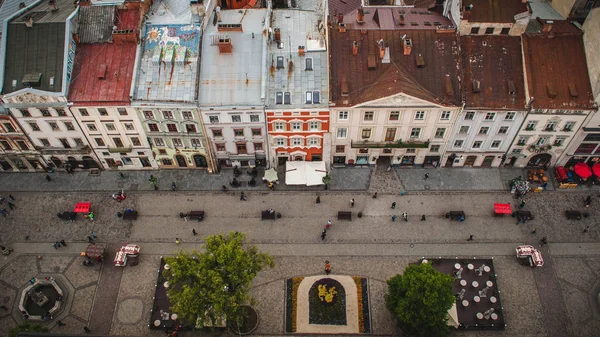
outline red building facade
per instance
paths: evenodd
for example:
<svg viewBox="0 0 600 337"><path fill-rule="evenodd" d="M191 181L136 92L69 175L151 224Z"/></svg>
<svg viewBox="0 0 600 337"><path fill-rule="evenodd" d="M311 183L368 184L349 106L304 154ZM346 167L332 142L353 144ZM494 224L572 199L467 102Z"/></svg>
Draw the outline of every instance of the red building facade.
<svg viewBox="0 0 600 337"><path fill-rule="evenodd" d="M298 161L328 161L329 155L324 152L330 142L329 137L329 132L330 120L328 111L300 111L286 112L266 111L267 118L270 149L270 156L273 165L283 165L287 160Z"/></svg>

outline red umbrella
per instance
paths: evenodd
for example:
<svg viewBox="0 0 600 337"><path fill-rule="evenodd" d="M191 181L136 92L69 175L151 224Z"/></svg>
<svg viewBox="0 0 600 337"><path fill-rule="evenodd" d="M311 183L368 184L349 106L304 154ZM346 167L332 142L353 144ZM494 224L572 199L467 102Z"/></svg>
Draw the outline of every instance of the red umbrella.
<svg viewBox="0 0 600 337"><path fill-rule="evenodd" d="M593 165L592 168L593 173L598 177L600 177L600 163L597 163Z"/></svg>
<svg viewBox="0 0 600 337"><path fill-rule="evenodd" d="M574 172L579 176L584 179L586 179L592 176L592 171L588 165L580 162L574 165Z"/></svg>

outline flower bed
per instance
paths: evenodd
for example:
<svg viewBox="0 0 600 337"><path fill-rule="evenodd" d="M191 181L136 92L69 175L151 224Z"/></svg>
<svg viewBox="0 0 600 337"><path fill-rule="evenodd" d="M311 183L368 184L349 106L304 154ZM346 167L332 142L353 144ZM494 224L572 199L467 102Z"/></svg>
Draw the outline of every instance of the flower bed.
<svg viewBox="0 0 600 337"><path fill-rule="evenodd" d="M297 306L297 291L301 281L305 278L301 277L295 277L297 278L288 279L286 282L286 332L296 332Z"/></svg>
<svg viewBox="0 0 600 337"><path fill-rule="evenodd" d="M328 278L324 278L315 282L310 289L309 294L309 320L310 324L339 325L347 325L346 314L346 296L344 288L338 281Z"/></svg>
<svg viewBox="0 0 600 337"><path fill-rule="evenodd" d="M359 330L360 333L370 333L370 316L368 298L368 284L366 278L356 277L352 277L356 285L357 289L358 310Z"/></svg>

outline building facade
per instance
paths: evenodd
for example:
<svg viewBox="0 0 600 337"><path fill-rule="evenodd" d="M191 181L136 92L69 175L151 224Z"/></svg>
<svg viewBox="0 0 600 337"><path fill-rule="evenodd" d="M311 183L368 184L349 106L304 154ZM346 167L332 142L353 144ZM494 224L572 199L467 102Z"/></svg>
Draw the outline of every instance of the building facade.
<svg viewBox="0 0 600 337"><path fill-rule="evenodd" d="M91 146L103 169L119 170L138 169L152 169L157 167L146 135L135 110L130 107L130 95L138 42L140 21L146 9L143 3L134 1L119 5L93 5L89 3L82 4L79 11L76 37L78 41L73 76L69 93L70 110Z"/></svg>
<svg viewBox="0 0 600 337"><path fill-rule="evenodd" d="M462 36L461 41L462 62L464 83L463 88L464 109L459 115L454 125L443 163L444 167L498 167L504 162L504 158L527 114L520 38L507 36ZM487 66L491 64L495 65L493 72Z"/></svg>
<svg viewBox="0 0 600 337"><path fill-rule="evenodd" d="M207 26L203 36L202 53L202 63L200 73L199 97L198 101L209 141L219 167L250 167L267 165L267 133L265 118L266 86L268 67L266 62L267 52L267 33L269 29L271 10L262 8L235 10L222 10L215 14L215 24Z"/></svg>
<svg viewBox="0 0 600 337"><path fill-rule="evenodd" d="M330 88L331 102L332 162L336 165L359 165L438 166L446 149L448 140L461 107L460 88L460 64L456 31L448 19L432 12L413 21L436 21L439 25L418 25L410 29L395 22L398 8L370 6L368 12L352 11L334 18L329 30L330 48ZM352 24L358 20L362 24Z"/></svg>
<svg viewBox="0 0 600 337"><path fill-rule="evenodd" d="M278 9L273 11L273 35L268 47L269 54L268 58L275 61L268 77L268 95L266 111L269 149L272 166L282 165L289 160L312 161L324 161L329 165L331 144L329 128L329 102L328 69L326 32L323 26L318 27L324 16L324 7L320 4L308 1L297 1L298 9ZM295 51L291 54L288 48L280 48L285 42Z"/></svg>
<svg viewBox="0 0 600 337"><path fill-rule="evenodd" d="M210 146L206 139L203 124L197 105L197 98L200 42L203 16L198 15L197 8L180 1L169 0L155 3L147 19L136 71L135 85L132 104L135 108L144 130L151 144L154 158L159 168L192 168L203 169L212 173L215 169L215 163L212 158Z"/></svg>
<svg viewBox="0 0 600 337"><path fill-rule="evenodd" d="M543 21L539 31L525 34L522 41L524 54L526 86L526 98L529 103L530 111L510 149L507 159L511 165L518 167L545 167L568 162L577 154L565 151L575 139L580 129L593 115L597 108L592 95L581 31L569 22Z"/></svg>
<svg viewBox="0 0 600 337"><path fill-rule="evenodd" d="M24 8L7 21L2 41L6 52L2 60L3 76L2 98L4 105L20 124L21 128L29 137L33 145L44 159L46 165L56 168L90 169L98 167L98 163L88 144L82 131L69 111L66 97L71 80L76 47L73 35L76 31L78 8L64 0L33 4ZM37 35L44 35L45 39L38 39Z"/></svg>
<svg viewBox="0 0 600 337"><path fill-rule="evenodd" d="M0 170L3 172L29 172L42 171L46 167L46 163L20 126L20 125L13 117L8 110L0 106Z"/></svg>

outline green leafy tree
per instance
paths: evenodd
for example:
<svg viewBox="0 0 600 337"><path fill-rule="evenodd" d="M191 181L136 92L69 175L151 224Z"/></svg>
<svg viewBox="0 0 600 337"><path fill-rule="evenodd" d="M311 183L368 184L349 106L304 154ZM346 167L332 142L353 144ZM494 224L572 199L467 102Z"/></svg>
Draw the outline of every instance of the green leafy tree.
<svg viewBox="0 0 600 337"><path fill-rule="evenodd" d="M417 265L411 265L406 268L403 274L394 276L387 281L388 287L388 292L385 296L386 305L396 318L399 327L408 335L434 337L448 336L450 328L447 324L447 313L455 301L452 287L454 279L449 275L438 272L428 262Z"/></svg>
<svg viewBox="0 0 600 337"><path fill-rule="evenodd" d="M266 266L273 267L274 263L270 255L259 252L255 246L243 246L245 235L237 232L230 232L229 234L206 237L205 252L181 252L175 257L165 258L165 262L170 265L170 269L164 271L164 275L171 285L168 289L167 294L172 304L171 310L181 317L194 323L198 318L198 324L202 325L206 322L217 322L223 318L233 322L243 321L245 310L240 310L240 306L252 300L248 293L250 284L256 275Z"/></svg>
<svg viewBox="0 0 600 337"><path fill-rule="evenodd" d="M8 333L8 337L17 337L20 332L31 332L46 333L50 331L44 326L39 324L31 324L28 322L24 322L15 327L10 329Z"/></svg>

